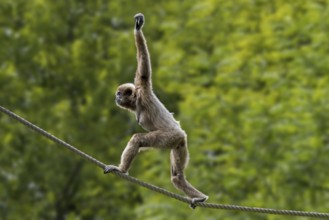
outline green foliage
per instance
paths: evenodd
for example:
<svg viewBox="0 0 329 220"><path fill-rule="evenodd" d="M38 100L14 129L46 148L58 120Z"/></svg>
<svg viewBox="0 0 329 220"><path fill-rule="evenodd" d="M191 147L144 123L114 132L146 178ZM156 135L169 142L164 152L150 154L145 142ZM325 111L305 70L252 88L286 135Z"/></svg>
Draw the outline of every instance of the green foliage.
<svg viewBox="0 0 329 220"><path fill-rule="evenodd" d="M99 1L0 0L0 105L4 106L104 162L117 163L125 145L133 133L141 131L132 115L117 108L113 102L115 89L121 83L133 81L136 64L133 36L133 14L143 12L146 17L145 32L152 58L155 92L176 116L188 134L191 159L186 175L195 186L210 196L209 202L237 204L253 206L326 212L329 204L329 177L327 169L329 165L329 48L329 9L327 0L274 1L256 0L226 1L222 0L186 1ZM112 176L106 176L98 169L4 116L0 114L0 219L6 219L188 219L289 219L278 216L200 209L192 211L186 205L122 181ZM130 173L139 178L174 191L170 181L168 152L148 151L138 156ZM168 159L163 159L163 154L168 154Z"/></svg>

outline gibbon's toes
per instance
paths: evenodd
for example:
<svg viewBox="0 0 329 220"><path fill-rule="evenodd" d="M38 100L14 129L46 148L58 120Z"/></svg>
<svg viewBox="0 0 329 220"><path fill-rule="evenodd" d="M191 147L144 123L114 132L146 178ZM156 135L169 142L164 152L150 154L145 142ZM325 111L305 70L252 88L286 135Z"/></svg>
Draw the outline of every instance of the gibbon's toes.
<svg viewBox="0 0 329 220"><path fill-rule="evenodd" d="M144 15L141 13L139 13L134 16L135 20L135 28L136 30L140 30L142 27L144 23Z"/></svg>
<svg viewBox="0 0 329 220"><path fill-rule="evenodd" d="M190 207L193 209L197 208L196 207L196 203L198 203L205 202L208 198L208 196L207 196L203 198L192 198L191 201Z"/></svg>
<svg viewBox="0 0 329 220"><path fill-rule="evenodd" d="M109 173L113 171L117 171L121 172L121 171L117 166L111 165L107 165L104 169L104 174L105 174Z"/></svg>

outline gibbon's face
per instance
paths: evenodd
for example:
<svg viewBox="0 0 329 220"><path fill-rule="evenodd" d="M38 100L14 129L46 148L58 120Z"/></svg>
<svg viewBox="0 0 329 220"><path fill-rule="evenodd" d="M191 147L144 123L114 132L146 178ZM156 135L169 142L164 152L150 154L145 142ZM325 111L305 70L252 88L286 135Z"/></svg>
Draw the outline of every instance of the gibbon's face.
<svg viewBox="0 0 329 220"><path fill-rule="evenodd" d="M136 109L136 94L135 85L131 83L127 83L119 86L116 92L115 102L119 107L133 111L137 110Z"/></svg>

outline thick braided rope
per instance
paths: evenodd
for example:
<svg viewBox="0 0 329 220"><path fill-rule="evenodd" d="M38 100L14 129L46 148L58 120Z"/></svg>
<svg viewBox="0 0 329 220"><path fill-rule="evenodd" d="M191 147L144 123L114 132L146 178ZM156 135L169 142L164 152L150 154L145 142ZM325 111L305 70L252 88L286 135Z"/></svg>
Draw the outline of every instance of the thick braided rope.
<svg viewBox="0 0 329 220"><path fill-rule="evenodd" d="M10 117L23 124L29 128L44 136L49 139L58 144L63 146L68 149L82 157L86 159L100 167L104 169L106 165L103 163L90 156L74 147L71 145L58 138L42 129L28 121L14 113L1 106L0 107L0 111L4 113Z"/></svg>
<svg viewBox="0 0 329 220"><path fill-rule="evenodd" d="M251 207L245 206L231 205L208 203L201 203L199 202L194 205L201 207L206 208L220 209L260 213L269 214L281 215L296 216L311 217L324 218L329 218L329 213L312 212L289 210L282 210L266 208ZM104 170L107 165L81 151L71 145L56 137L35 125L21 117L1 106L0 107L0 111L5 114L14 119L33 130L49 139L58 144L61 145L85 159L93 163ZM184 197L148 183L146 183L135 178L119 172L111 172L115 175L123 179L146 188L162 194L180 201L186 203L191 204L191 199Z"/></svg>

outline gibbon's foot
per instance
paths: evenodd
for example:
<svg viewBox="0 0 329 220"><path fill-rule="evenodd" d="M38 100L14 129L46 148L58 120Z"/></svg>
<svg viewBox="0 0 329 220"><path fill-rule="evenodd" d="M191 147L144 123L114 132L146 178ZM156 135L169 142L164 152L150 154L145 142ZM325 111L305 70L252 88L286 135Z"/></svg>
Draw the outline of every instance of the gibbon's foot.
<svg viewBox="0 0 329 220"><path fill-rule="evenodd" d="M135 20L135 29L138 31L143 27L144 23L144 15L141 13L139 13L134 16Z"/></svg>
<svg viewBox="0 0 329 220"><path fill-rule="evenodd" d="M203 198L192 198L191 201L190 207L193 209L197 208L196 207L196 203L203 202L205 202L208 198L208 196L207 196Z"/></svg>
<svg viewBox="0 0 329 220"><path fill-rule="evenodd" d="M104 174L111 173L109 172L117 171L123 173L120 169L119 167L112 165L107 165L104 170ZM125 173L123 174L127 174L129 173Z"/></svg>

